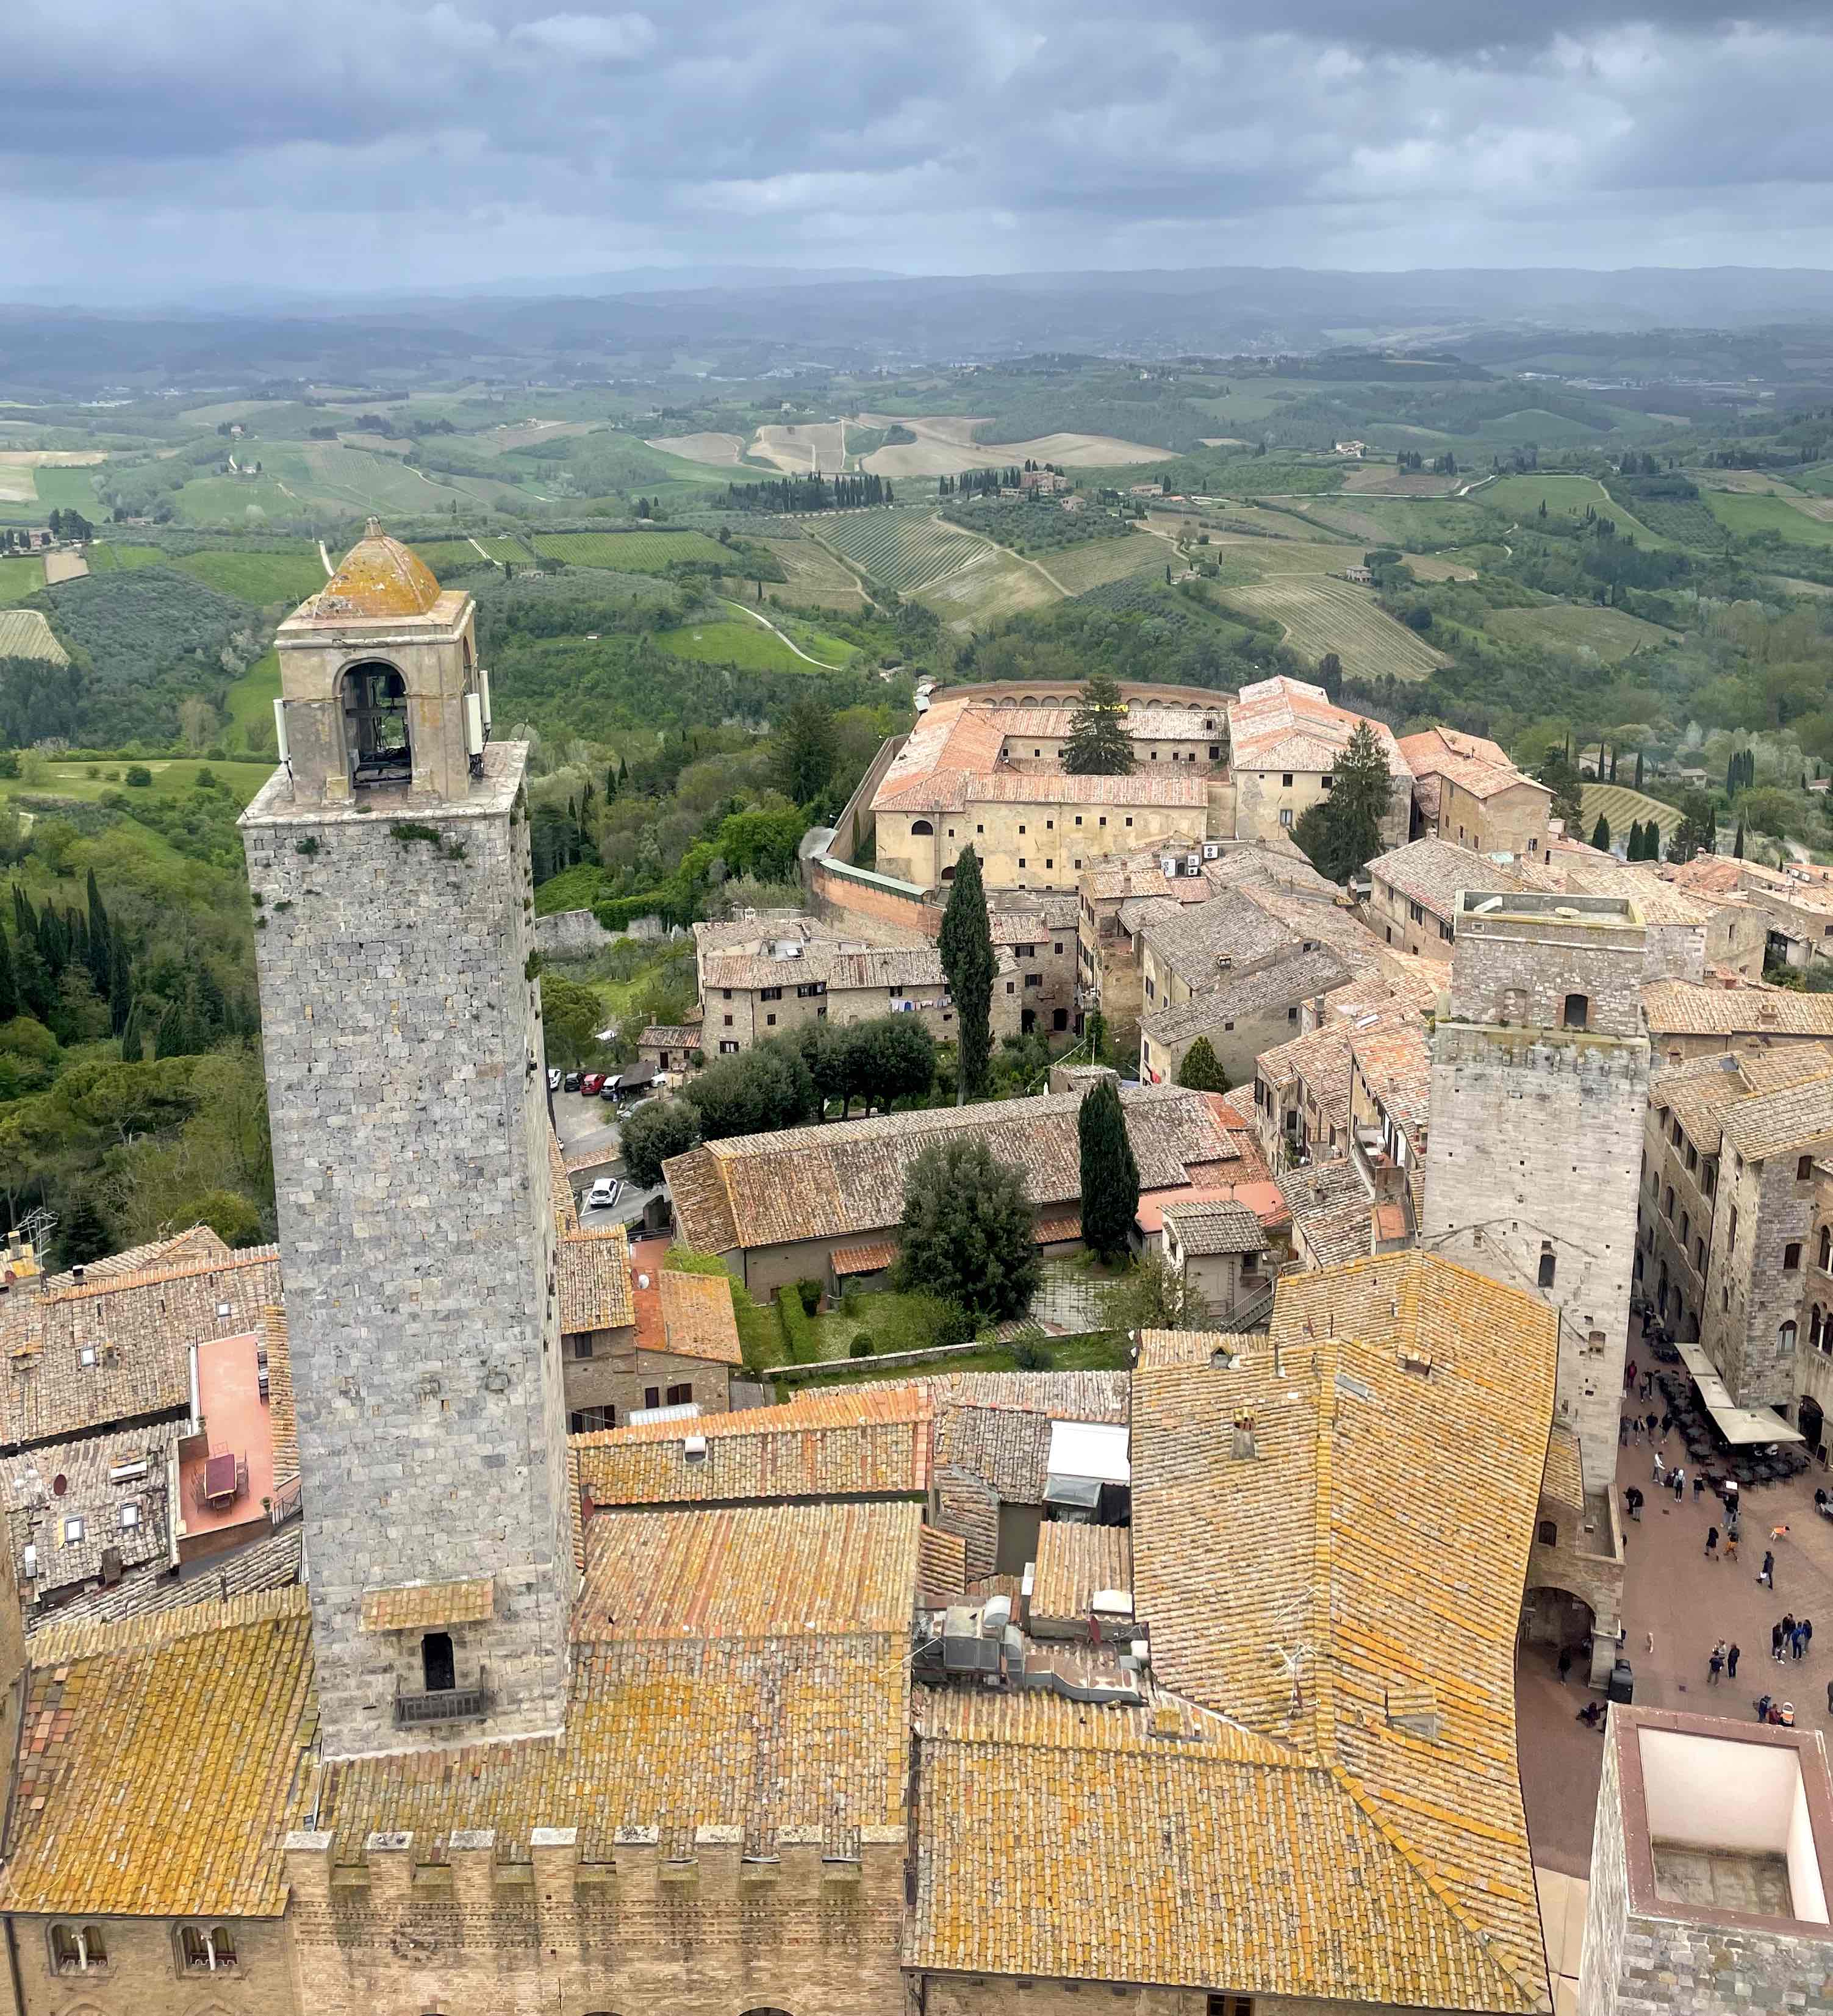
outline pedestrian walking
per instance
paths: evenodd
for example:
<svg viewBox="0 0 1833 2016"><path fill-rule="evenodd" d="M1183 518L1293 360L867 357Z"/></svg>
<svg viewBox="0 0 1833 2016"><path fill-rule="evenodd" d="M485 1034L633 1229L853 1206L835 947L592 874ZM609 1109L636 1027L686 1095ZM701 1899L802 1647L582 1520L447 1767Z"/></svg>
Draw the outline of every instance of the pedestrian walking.
<svg viewBox="0 0 1833 2016"><path fill-rule="evenodd" d="M1638 1376L1638 1366L1636 1360L1633 1357L1627 1361L1625 1376L1625 1391L1633 1391Z"/></svg>
<svg viewBox="0 0 1833 2016"><path fill-rule="evenodd" d="M1716 1559L1720 1535L1719 1529L1716 1525L1709 1527L1705 1545L1705 1556L1709 1559Z"/></svg>
<svg viewBox="0 0 1833 2016"><path fill-rule="evenodd" d="M1791 1634L1791 1651L1792 1658L1798 1661L1805 1658L1807 1640L1801 1625L1798 1623Z"/></svg>
<svg viewBox="0 0 1833 2016"><path fill-rule="evenodd" d="M1774 1552L1766 1550L1757 1581L1774 1593Z"/></svg>
<svg viewBox="0 0 1833 2016"><path fill-rule="evenodd" d="M1789 1533L1789 1527L1785 1522L1772 1526L1770 1532L1770 1540L1773 1543L1786 1539Z"/></svg>
<svg viewBox="0 0 1833 2016"><path fill-rule="evenodd" d="M1703 1472L1696 1471L1694 1477L1692 1486L1694 1503L1698 1503L1705 1489L1707 1481Z"/></svg>
<svg viewBox="0 0 1833 2016"><path fill-rule="evenodd" d="M1658 1488L1664 1484L1667 1468L1658 1448L1653 1457L1652 1477L1655 1483Z"/></svg>
<svg viewBox="0 0 1833 2016"><path fill-rule="evenodd" d="M1651 1412L1644 1417L1644 1427L1649 1439L1651 1442L1655 1440L1658 1422L1657 1416Z"/></svg>
<svg viewBox="0 0 1833 2016"><path fill-rule="evenodd" d="M1734 1641L1728 1647L1727 1659L1727 1674L1730 1678L1734 1680L1736 1677L1738 1661L1741 1656L1741 1647Z"/></svg>
<svg viewBox="0 0 1833 2016"><path fill-rule="evenodd" d="M1738 1538L1736 1532L1727 1528L1723 1558L1728 1561L1735 1561L1738 1557Z"/></svg>
<svg viewBox="0 0 1833 2016"><path fill-rule="evenodd" d="M1780 1662L1783 1656L1782 1645L1784 1636L1781 1623L1777 1622L1772 1626L1772 1658Z"/></svg>
<svg viewBox="0 0 1833 2016"><path fill-rule="evenodd" d="M1631 1519L1639 1522L1641 1507L1644 1502L1644 1495L1639 1488L1632 1485L1626 1489L1625 1494L1626 1507Z"/></svg>
<svg viewBox="0 0 1833 2016"><path fill-rule="evenodd" d="M1669 1487L1676 1502L1684 1502L1685 1477L1684 1467L1677 1465L1670 1475Z"/></svg>
<svg viewBox="0 0 1833 2016"><path fill-rule="evenodd" d="M1713 1649L1709 1658L1709 1684L1715 1686L1720 1683L1724 1664L1725 1650L1722 1640Z"/></svg>
<svg viewBox="0 0 1833 2016"><path fill-rule="evenodd" d="M1567 1683L1572 1661L1572 1653L1569 1647L1562 1647L1558 1654L1557 1664L1559 1679L1562 1686Z"/></svg>
<svg viewBox="0 0 1833 2016"><path fill-rule="evenodd" d="M1619 1416L1619 1449L1626 1447L1628 1442L1628 1417L1624 1416Z"/></svg>
<svg viewBox="0 0 1833 2016"><path fill-rule="evenodd" d="M1672 1409L1664 1411L1661 1419L1660 1431L1663 1442L1672 1431L1674 1418Z"/></svg>
<svg viewBox="0 0 1833 2016"><path fill-rule="evenodd" d="M1811 1645L1813 1629L1811 1620L1804 1618L1799 1622L1806 1645Z"/></svg>

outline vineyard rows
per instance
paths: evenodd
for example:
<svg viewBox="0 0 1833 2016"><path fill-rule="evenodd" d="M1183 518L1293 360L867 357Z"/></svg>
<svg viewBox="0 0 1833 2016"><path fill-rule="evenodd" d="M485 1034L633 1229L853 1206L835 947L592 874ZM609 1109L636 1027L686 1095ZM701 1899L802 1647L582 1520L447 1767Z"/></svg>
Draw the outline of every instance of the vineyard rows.
<svg viewBox="0 0 1833 2016"><path fill-rule="evenodd" d="M854 513L825 518L811 528L822 541L852 560L881 585L899 592L924 589L954 573L989 551L985 542L931 518L926 512L886 511Z"/></svg>
<svg viewBox="0 0 1833 2016"><path fill-rule="evenodd" d="M1289 646L1315 665L1327 653L1336 653L1347 675L1362 680L1389 675L1402 679L1423 679L1446 661L1415 633L1385 614L1367 589L1331 576L1291 576L1252 586L1227 589L1225 602L1272 618L1283 625Z"/></svg>

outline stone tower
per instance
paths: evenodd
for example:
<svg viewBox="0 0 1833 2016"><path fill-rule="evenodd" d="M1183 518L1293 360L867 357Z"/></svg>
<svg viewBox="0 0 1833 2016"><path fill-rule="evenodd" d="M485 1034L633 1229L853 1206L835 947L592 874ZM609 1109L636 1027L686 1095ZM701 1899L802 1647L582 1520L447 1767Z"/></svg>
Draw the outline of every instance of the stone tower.
<svg viewBox="0 0 1833 2016"><path fill-rule="evenodd" d="M279 1222L297 1413L319 1697L326 1754L344 1755L554 1730L563 1719L573 1583L542 1035L531 959L531 884L522 746L488 740L488 676L477 668L471 599L441 588L422 563L373 521L335 577L279 628L281 767L242 819L254 903Z"/></svg>
<svg viewBox="0 0 1833 2016"><path fill-rule="evenodd" d="M1458 898L1449 1015L1434 1031L1425 1204L1421 1244L1510 1284L1539 1291L1560 1315L1556 1412L1579 1436L1586 1489L1607 1489L1614 1473L1636 1238L1641 1133L1650 1058L1639 1006L1644 959L1644 924L1633 899L1566 894L1463 892Z"/></svg>

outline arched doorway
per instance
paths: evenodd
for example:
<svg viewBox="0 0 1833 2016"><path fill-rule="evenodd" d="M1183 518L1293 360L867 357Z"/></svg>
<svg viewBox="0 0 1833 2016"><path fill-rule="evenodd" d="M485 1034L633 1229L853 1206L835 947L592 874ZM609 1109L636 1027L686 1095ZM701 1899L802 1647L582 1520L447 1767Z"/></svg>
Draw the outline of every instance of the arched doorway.
<svg viewBox="0 0 1833 2016"><path fill-rule="evenodd" d="M398 669L386 663L368 661L351 666L341 675L340 687L346 753L352 787L411 783L412 770L405 682Z"/></svg>
<svg viewBox="0 0 1833 2016"><path fill-rule="evenodd" d="M1811 1455L1818 1456L1824 1442L1824 1414L1821 1404L1811 1396L1803 1395L1800 1399L1798 1409L1798 1424Z"/></svg>
<svg viewBox="0 0 1833 2016"><path fill-rule="evenodd" d="M1544 1585L1529 1588L1523 1602L1518 1642L1558 1649L1563 1647L1576 1648L1592 1636L1595 1614L1589 1604L1573 1593L1557 1586Z"/></svg>

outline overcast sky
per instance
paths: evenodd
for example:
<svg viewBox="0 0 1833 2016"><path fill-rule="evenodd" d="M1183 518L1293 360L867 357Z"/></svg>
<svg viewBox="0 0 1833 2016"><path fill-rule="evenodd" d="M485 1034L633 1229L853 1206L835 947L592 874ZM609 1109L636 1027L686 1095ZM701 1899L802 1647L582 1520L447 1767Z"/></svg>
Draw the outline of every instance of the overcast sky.
<svg viewBox="0 0 1833 2016"><path fill-rule="evenodd" d="M1296 0L1251 9L1222 0L703 0L552 11L525 0L4 0L0 285L93 297L272 284L318 293L726 263L955 272L1250 263L1319 266L1833 265L1824 107L1833 96L1833 11L1821 0L1760 0L1730 18L1705 1Z"/></svg>

